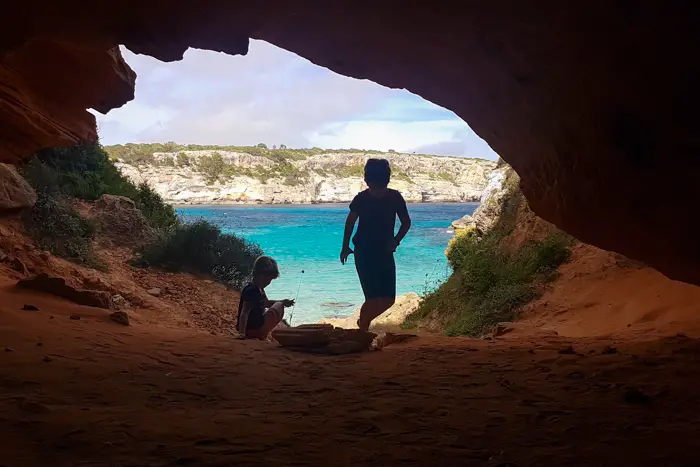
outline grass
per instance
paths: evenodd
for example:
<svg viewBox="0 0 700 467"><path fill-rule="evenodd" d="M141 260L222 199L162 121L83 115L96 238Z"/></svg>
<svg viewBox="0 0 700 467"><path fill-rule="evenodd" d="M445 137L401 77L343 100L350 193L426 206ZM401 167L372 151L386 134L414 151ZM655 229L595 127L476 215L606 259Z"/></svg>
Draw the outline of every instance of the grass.
<svg viewBox="0 0 700 467"><path fill-rule="evenodd" d="M453 271L449 279L434 291L426 295L419 309L406 320L403 326L411 328L430 318L437 319L443 323L446 334L453 336L461 335L478 336L484 333L489 327L502 321L514 320L518 308L539 296L542 283L554 279L558 267L569 259L570 240L566 235L554 234L540 242L530 242L511 254L500 247L503 235L496 230L480 239L476 236L464 235L455 238L448 251L448 259Z"/></svg>

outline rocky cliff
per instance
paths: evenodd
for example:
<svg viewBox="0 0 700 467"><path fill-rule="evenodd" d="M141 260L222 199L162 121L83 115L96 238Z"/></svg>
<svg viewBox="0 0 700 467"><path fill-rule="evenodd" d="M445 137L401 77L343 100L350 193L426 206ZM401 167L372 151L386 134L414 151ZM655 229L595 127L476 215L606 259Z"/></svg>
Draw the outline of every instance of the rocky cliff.
<svg viewBox="0 0 700 467"><path fill-rule="evenodd" d="M145 182L152 187L168 202L176 204L213 204L262 203L279 204L348 202L365 187L362 177L363 164L370 157L383 157L390 161L393 173L391 186L401 191L408 202L455 202L478 201L496 162L484 160L394 153L372 154L360 152L337 152L316 154L287 160L274 160L268 157L238 152L209 151L185 151L169 153L154 153L151 161L135 163L116 162L119 168L125 176L137 183Z"/></svg>

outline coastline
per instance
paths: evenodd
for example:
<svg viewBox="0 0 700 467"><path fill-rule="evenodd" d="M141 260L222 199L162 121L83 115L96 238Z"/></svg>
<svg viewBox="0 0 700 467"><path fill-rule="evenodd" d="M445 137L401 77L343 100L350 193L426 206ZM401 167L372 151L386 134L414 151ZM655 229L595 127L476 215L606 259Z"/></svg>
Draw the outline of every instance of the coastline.
<svg viewBox="0 0 700 467"><path fill-rule="evenodd" d="M270 207L299 206L303 207L320 206L344 206L353 200L328 202L304 203L290 203L292 202L278 203L250 202L229 202L213 203L209 202L197 203L179 203L166 200L167 203L176 208L180 208L233 207ZM424 202L413 202L407 201L407 204L412 205L480 205L479 200L475 201L446 201Z"/></svg>
<svg viewBox="0 0 700 467"><path fill-rule="evenodd" d="M177 206L177 212L184 221L208 220L220 226L225 232L234 233L258 245L278 261L281 275L270 286L268 296L298 298L294 323L312 323L331 317L348 318L364 299L353 261L343 266L338 259L348 204L326 204L315 205ZM447 262L443 252L454 234L447 227L453 219L472 212L478 204L439 203L424 203L409 206L413 223L412 229L397 252L397 296L411 292L420 293L444 278ZM300 282L304 285L297 296Z"/></svg>

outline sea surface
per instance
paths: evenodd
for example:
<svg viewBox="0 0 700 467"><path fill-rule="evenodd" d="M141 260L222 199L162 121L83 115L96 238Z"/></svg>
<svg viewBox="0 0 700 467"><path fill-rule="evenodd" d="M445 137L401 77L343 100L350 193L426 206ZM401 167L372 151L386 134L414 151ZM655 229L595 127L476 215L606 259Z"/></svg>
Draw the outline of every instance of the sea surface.
<svg viewBox="0 0 700 467"><path fill-rule="evenodd" d="M339 261L345 218L348 212L347 205L319 204L315 205L267 205L178 207L178 213L186 220L205 219L218 225L226 232L237 234L257 243L280 264L281 276L266 289L269 299L297 298L297 304L293 312L293 325L318 322L321 318L347 316L364 300L352 257L344 266ZM396 252L397 274L397 294L415 292L421 294L435 287L450 274L444 251L453 233L447 229L452 221L474 211L478 203L408 204L413 227Z"/></svg>

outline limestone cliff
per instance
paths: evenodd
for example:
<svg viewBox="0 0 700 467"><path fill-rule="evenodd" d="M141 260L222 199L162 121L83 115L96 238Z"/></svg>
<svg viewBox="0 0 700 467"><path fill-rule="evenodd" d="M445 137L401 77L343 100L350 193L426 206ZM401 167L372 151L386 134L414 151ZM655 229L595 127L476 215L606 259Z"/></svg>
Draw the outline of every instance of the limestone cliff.
<svg viewBox="0 0 700 467"><path fill-rule="evenodd" d="M455 202L478 201L487 183L488 177L496 162L484 160L394 153L374 154L359 152L338 152L317 154L295 160L272 160L267 157L238 152L218 151L184 151L169 153L154 153L151 163L116 162L123 174L136 183L144 182L152 187L168 202L176 204L223 204L244 203L297 204L347 202L364 188L362 169L368 157L384 157L391 162L393 173L391 187L400 190L408 202Z"/></svg>
<svg viewBox="0 0 700 467"><path fill-rule="evenodd" d="M467 215L452 222L451 227L456 232L456 236L470 233L475 235L482 236L494 229L509 233L503 238L503 246L510 249L514 249L529 241L540 241L552 234L564 234L560 229L535 214L530 208L519 185L520 179L514 169L503 161L499 161L498 166L489 176L486 187L482 193L479 206L471 216Z"/></svg>

